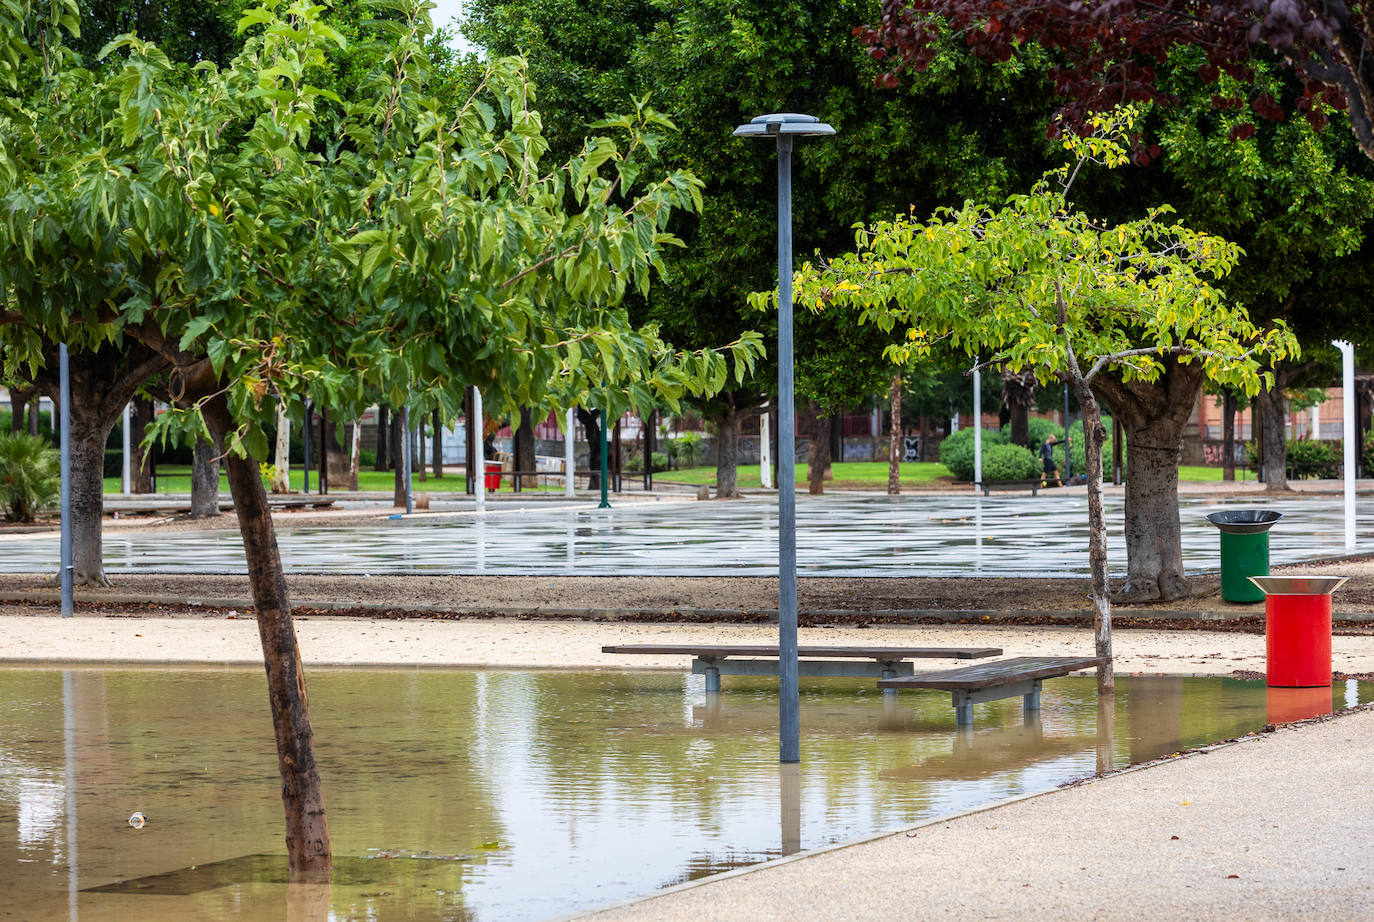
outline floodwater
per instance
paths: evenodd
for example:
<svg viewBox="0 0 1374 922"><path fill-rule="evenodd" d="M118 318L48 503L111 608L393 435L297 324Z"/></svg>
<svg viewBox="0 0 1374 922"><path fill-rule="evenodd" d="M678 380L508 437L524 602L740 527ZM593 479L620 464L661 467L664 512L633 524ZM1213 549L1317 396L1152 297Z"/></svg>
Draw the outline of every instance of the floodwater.
<svg viewBox="0 0 1374 922"><path fill-rule="evenodd" d="M777 506L772 498L753 497L736 502L623 502L607 510L539 504L518 507L505 503L489 512L418 516L347 528L281 528L278 539L285 568L293 573L681 576L769 576L777 573ZM898 496L845 494L797 498L798 572L804 576L1083 576L1088 574L1086 496L1048 490L1038 496L958 493ZM103 541L105 565L110 573L246 573L240 535L226 530L129 533L107 528ZM1344 546L1342 508L1338 495L1286 496L1279 502L1248 496L1231 506L1274 508L1285 516L1270 534L1270 559L1273 564L1292 563L1340 553ZM1181 497L1182 553L1188 573L1219 568L1219 534L1204 516L1222 507L1215 500ZM58 535L22 534L0 538L0 572L42 572L58 567ZM1109 561L1115 572L1124 570L1123 497L1106 497ZM1358 539L1366 544L1374 535L1367 514L1359 519Z"/></svg>
<svg viewBox="0 0 1374 922"><path fill-rule="evenodd" d="M0 669L0 920L250 919L333 920L540 919L619 900L701 876L951 813L1257 729L1272 719L1296 719L1374 698L1374 687L1360 682L1292 693L1222 678L1122 678L1113 706L1100 714L1091 676L1047 681L1040 720L1024 720L1019 698L977 705L973 730L956 731L947 693L927 691L885 697L864 680L810 680L802 686L803 765L776 764L776 680L727 677L724 691L708 700L699 677L662 673L313 670L310 679L311 703L336 862L333 885L287 885L276 764L261 670ZM148 818L141 830L127 824L136 810Z"/></svg>

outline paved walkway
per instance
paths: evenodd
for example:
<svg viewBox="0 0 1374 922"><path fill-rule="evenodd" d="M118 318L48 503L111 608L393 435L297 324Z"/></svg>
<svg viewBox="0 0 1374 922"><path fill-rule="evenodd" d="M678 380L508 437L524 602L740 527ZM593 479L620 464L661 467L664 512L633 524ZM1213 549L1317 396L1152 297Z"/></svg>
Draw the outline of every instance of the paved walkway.
<svg viewBox="0 0 1374 922"><path fill-rule="evenodd" d="M1319 724L1284 729L1226 747L859 844L778 861L588 917L600 920L754 920L1001 919L1219 920L1368 919L1374 912L1374 882L1366 863L1374 842L1374 712L1366 710Z"/></svg>
<svg viewBox="0 0 1374 922"><path fill-rule="evenodd" d="M753 497L735 502L647 501L643 497L601 511L587 504L496 505L486 513L419 514L366 526L282 528L279 537L285 568L292 573L560 575L765 576L776 573L776 503L772 497ZM1082 576L1088 574L1086 497L1081 489L1044 491L1039 496L957 493L905 495L843 494L798 497L798 561L802 576ZM1219 567L1218 534L1203 515L1224 505L1273 506L1286 515L1271 534L1271 562L1291 563L1340 553L1344 545L1340 495L1289 495L1275 501L1253 494L1226 498L1184 496L1181 500L1184 560L1190 573ZM228 528L211 531L105 532L104 545L108 572L245 573L240 536ZM42 572L57 565L58 536L17 534L0 537L0 572ZM1106 497L1111 561L1118 570L1125 565L1121 494ZM1360 521L1359 539L1367 549L1374 527L1367 513Z"/></svg>

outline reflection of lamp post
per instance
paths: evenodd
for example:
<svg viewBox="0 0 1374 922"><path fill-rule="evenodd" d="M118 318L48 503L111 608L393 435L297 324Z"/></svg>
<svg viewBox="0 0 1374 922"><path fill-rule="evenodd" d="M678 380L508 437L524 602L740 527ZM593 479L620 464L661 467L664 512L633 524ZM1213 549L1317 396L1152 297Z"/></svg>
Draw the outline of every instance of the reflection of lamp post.
<svg viewBox="0 0 1374 922"><path fill-rule="evenodd" d="M800 762L800 731L797 649L797 603L795 509L795 432L793 388L791 156L794 138L834 135L833 127L805 114L777 113L757 117L733 131L736 137L775 138L778 154L778 409L779 466L778 471L779 509L779 629L780 761Z"/></svg>
<svg viewBox="0 0 1374 922"><path fill-rule="evenodd" d="M59 375L60 455L60 576L61 616L65 618L73 617L73 572L72 539L73 534L71 480L69 358L66 343L60 343L59 348Z"/></svg>

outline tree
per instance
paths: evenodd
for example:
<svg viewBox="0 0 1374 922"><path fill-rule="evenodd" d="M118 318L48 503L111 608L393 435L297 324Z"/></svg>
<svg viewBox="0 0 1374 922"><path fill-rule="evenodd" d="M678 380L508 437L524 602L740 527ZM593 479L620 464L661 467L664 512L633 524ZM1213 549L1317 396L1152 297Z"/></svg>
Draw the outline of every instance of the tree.
<svg viewBox="0 0 1374 922"><path fill-rule="evenodd" d="M1209 283L1235 266L1239 249L1222 240L1167 221L1168 209L1153 209L1143 220L1105 225L1069 208L1066 194L1083 163L1097 158L1113 167L1127 162L1121 131L1131 123L1128 111L1121 122L1098 119L1096 135L1065 142L1078 161L998 208L973 204L939 213L925 224L905 217L859 230L857 251L797 274L802 303L820 310L833 305L852 310L857 321L904 329L903 343L889 351L895 361L905 362L938 338L985 357L983 365L1035 370L1041 381L1058 380L1071 386L1082 410L1088 462L1089 553L1101 692L1113 689L1106 534L1102 505L1102 449L1106 436L1093 386L1109 368L1126 381L1156 379L1165 372L1165 358L1200 367L1205 375L1255 391L1261 382L1257 356L1283 358L1295 351L1296 341L1282 324L1263 332Z"/></svg>
<svg viewBox="0 0 1374 922"><path fill-rule="evenodd" d="M1036 67L987 67L963 54L897 96L871 92L878 69L846 35L852 23L874 11L868 0L824 4L697 0L671 7L648 0L622 0L590 7L568 0L479 0L470 7L468 37L494 53L527 53L537 81L552 88L540 110L565 133L598 108L626 105L646 95L679 126L663 149L668 163L690 169L707 183L702 211L679 215L674 228L687 245L665 261L665 278L635 310L660 323L668 339L685 346L709 344L772 323L745 310L747 293L772 284L777 272L771 242L776 231L773 152L729 137L735 125L768 111L814 111L839 129L837 136L807 147L794 160L796 253L838 252L849 245L849 225L916 206L923 211L970 196L997 195L1026 186L1048 166L1034 120L1050 103L1049 91ZM728 386L717 399L693 405L721 432L732 433L737 420L773 394L776 368L770 365L755 379ZM829 343L797 330L797 360L826 352ZM735 458L722 451L717 474L718 495L729 495Z"/></svg>
<svg viewBox="0 0 1374 922"><path fill-rule="evenodd" d="M170 394L178 407L155 425L160 439L205 430L221 445L243 540L267 673L292 870L324 872L332 859L301 666L274 529L257 459L266 457L276 400L302 393L356 418L370 388L388 387L393 404L432 402L452 414L465 388L476 383L498 403L535 405L546 396L596 388L644 404L704 394L745 373L759 350L757 338L729 343L726 351L675 352L652 326L634 328L620 302L630 290L644 291L672 238L664 229L672 210L699 207L700 184L684 173L652 174L646 168L664 122L647 108L609 120L571 161L549 164L531 87L520 61L494 61L464 94L430 95L427 10L422 2L398 4L400 19L381 23L387 39L377 68L342 96L307 81L341 37L311 4L299 1L283 9L253 8L240 23L251 35L230 68L177 69L158 48L133 37L108 50L116 58L100 75L74 66L38 9L24 6L26 31L0 33L43 73L31 97L17 78L6 81L0 183L7 219L0 231L1 322L58 339L132 338L172 363Z"/></svg>
<svg viewBox="0 0 1374 922"><path fill-rule="evenodd" d="M1164 63L1178 50L1204 49L1206 58L1196 71L1209 84L1225 76L1244 84L1252 77L1256 63L1274 55L1290 67L1302 86L1291 106L1318 128L1326 123L1329 108L1346 111L1356 142L1367 157L1374 158L1374 55L1370 55L1371 23L1361 6L1318 0L1216 0L1201 4L1188 0L1029 0L1012 4L999 0L883 0L881 22L853 29L875 58L892 66L880 79L895 86L900 70L930 68L952 34L965 40L974 55L1007 62L1032 43L1063 55L1053 72L1056 91L1068 100L1063 110L1065 124L1076 132L1091 124L1092 115L1123 103L1172 103L1170 90L1159 83ZM1272 92L1261 89L1251 95L1217 95L1219 108L1244 107L1263 120L1282 120L1287 114ZM1251 136L1255 125L1244 121L1231 129L1236 140ZM1132 153L1139 160L1149 159L1154 152L1138 142Z"/></svg>

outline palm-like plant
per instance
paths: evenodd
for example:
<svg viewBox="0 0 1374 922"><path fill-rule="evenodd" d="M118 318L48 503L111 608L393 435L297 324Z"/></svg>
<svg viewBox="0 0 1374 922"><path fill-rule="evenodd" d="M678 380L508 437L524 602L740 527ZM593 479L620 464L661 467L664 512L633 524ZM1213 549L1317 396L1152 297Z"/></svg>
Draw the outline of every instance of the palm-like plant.
<svg viewBox="0 0 1374 922"><path fill-rule="evenodd" d="M58 497L60 486L57 451L49 446L43 439L25 434L0 432L0 506L10 522L32 522L38 512L52 505Z"/></svg>

